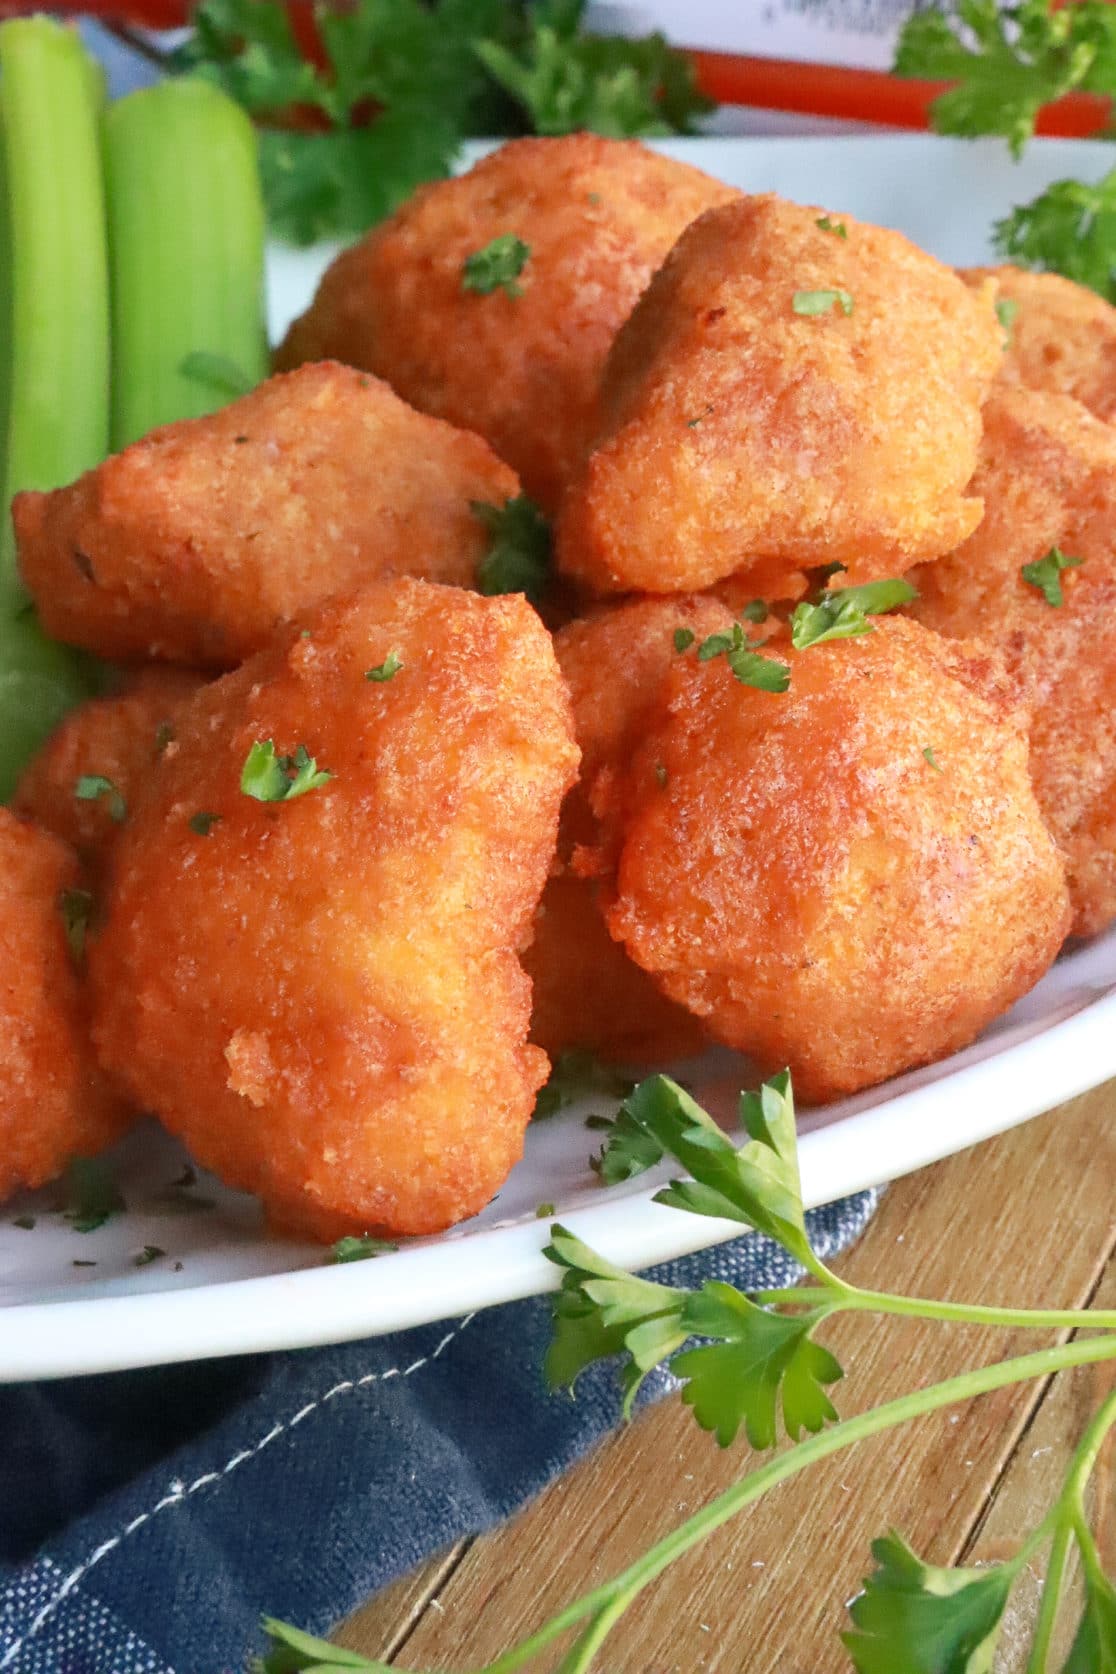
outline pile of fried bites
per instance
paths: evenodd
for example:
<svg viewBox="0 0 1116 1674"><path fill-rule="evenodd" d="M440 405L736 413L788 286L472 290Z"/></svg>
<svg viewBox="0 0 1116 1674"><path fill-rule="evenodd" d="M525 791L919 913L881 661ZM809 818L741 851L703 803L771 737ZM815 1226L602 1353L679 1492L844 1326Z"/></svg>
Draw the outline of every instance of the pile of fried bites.
<svg viewBox="0 0 1116 1674"><path fill-rule="evenodd" d="M515 1163L549 1057L573 1046L636 1065L728 1043L765 1074L789 1064L801 1100L828 1101L959 1049L1036 983L1069 936L1093 935L1116 915L1116 397L1116 311L1066 280L1005 269L954 273L894 233L821 209L738 192L638 144L583 136L509 143L460 178L432 183L337 261L278 351L274 378L212 416L159 429L68 487L14 501L21 572L50 634L125 667L118 689L65 719L2 812L0 1192L42 1183L149 1111L229 1184L259 1193L275 1226L327 1241L352 1232L434 1233L483 1207ZM544 598L492 591L491 543L533 513L529 495L553 523L555 579ZM74 935L75 900L88 902L85 946Z"/></svg>

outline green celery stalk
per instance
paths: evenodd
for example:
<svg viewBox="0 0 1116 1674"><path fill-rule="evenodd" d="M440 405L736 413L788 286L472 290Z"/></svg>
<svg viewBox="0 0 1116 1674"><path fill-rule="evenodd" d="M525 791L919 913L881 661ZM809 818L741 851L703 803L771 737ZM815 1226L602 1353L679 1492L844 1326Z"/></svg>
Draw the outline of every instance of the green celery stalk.
<svg viewBox="0 0 1116 1674"><path fill-rule="evenodd" d="M209 412L228 399L217 383L181 370L188 356L232 363L252 386L267 375L267 349L263 318L264 213L259 183L256 134L246 113L211 84L188 77L128 95L110 107L104 123L113 327L112 447L119 450L160 424Z"/></svg>
<svg viewBox="0 0 1116 1674"><path fill-rule="evenodd" d="M17 490L59 486L101 460L108 449L109 310L105 216L100 133L104 80L74 31L42 16L0 24L0 800L9 797L23 765L65 711L90 693L94 678L89 660L45 639L18 578L9 504Z"/></svg>

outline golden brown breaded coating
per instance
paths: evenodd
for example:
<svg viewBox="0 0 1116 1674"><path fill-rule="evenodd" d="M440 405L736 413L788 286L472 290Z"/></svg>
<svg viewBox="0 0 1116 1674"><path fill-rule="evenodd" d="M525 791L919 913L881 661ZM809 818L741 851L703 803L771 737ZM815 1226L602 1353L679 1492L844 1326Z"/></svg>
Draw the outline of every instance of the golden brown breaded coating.
<svg viewBox="0 0 1116 1674"><path fill-rule="evenodd" d="M535 988L531 1037L553 1057L570 1048L582 1048L621 1062L649 1061L694 1054L705 1044L698 1020L660 993L650 979L609 935L597 904L598 882L564 871L576 854L585 871L607 878L614 862L620 834L612 821L604 831L593 809L594 801L607 814L615 776L626 768L656 713L661 691L676 657L673 634L686 628L699 640L732 625L732 611L712 596L629 599L567 625L555 637L555 651L571 696L577 740L582 753L581 775L563 804L559 844L560 875L550 878L535 918L533 942L522 960Z"/></svg>
<svg viewBox="0 0 1116 1674"><path fill-rule="evenodd" d="M517 480L482 440L412 410L381 382L342 366L322 363L273 379L212 416L166 425L63 489L18 495L13 506L21 570L49 634L107 657L140 660L151 657L211 668L229 668L266 645L278 627L332 596L383 576L407 575L469 587L490 537L470 508L471 500L501 505L518 492Z"/></svg>
<svg viewBox="0 0 1116 1674"><path fill-rule="evenodd" d="M325 1239L372 1228L433 1233L482 1208L518 1158L536 1092L548 1073L544 1053L527 1044L531 991L518 961L555 847L559 803L577 768L568 701L545 629L521 596L494 598L401 578L332 602L236 672L201 691L178 717L178 739L115 845L105 926L89 955L101 1059L222 1179L260 1194L274 1222ZM241 791L241 774L254 743L272 740L280 756L305 748L331 779L295 799L261 803ZM388 679L365 678L394 654L402 666Z"/></svg>
<svg viewBox="0 0 1116 1674"><path fill-rule="evenodd" d="M603 1059L628 1064L661 1063L699 1053L708 1042L697 1018L660 992L653 981L610 935L596 899L597 884L568 874L549 878L535 919L533 941L523 956L523 965L533 984L533 1005L530 1037L552 1060L568 1049L584 1049Z"/></svg>
<svg viewBox="0 0 1116 1674"><path fill-rule="evenodd" d="M1010 266L961 269L959 277L978 290L989 280L995 281L997 299L1015 304L1015 311L1005 331L1006 345L1001 363L1000 380L1034 389L1072 396L1106 422L1116 417L1116 309L1092 290L1056 274L1031 272Z"/></svg>
<svg viewBox="0 0 1116 1674"><path fill-rule="evenodd" d="M109 779L122 798L125 811L141 790L165 748L173 739L173 721L178 711L204 682L204 676L168 667L150 667L129 677L120 692L84 703L66 715L22 773L11 803L12 808L70 843L86 865L99 870L120 829L110 798L79 799L76 794L77 781L86 775Z"/></svg>
<svg viewBox="0 0 1116 1674"><path fill-rule="evenodd" d="M985 498L985 517L978 529L954 554L911 575L921 595L909 612L931 628L952 637L974 635L1000 651L1030 706L1031 772L1039 805L1066 858L1075 934L1093 934L1116 917L1116 433L1068 396L1004 387L985 407L985 434L973 490ZM1048 605L1042 591L1023 579L1022 566L1039 562L1054 549L1083 563L1060 573L1061 606Z"/></svg>
<svg viewBox="0 0 1116 1674"><path fill-rule="evenodd" d="M81 886L77 859L61 841L0 808L0 1024L4 1045L0 1057L0 1201L19 1188L41 1186L59 1174L73 1156L95 1154L115 1139L123 1127L124 1109L98 1069L89 1042L86 1000L63 924L63 894Z"/></svg>
<svg viewBox="0 0 1116 1674"><path fill-rule="evenodd" d="M840 216L845 237L819 227L822 212L766 195L743 198L705 214L683 235L637 305L609 355L602 387L603 427L582 474L566 496L558 533L558 560L564 572L602 593L637 589L660 593L702 588L763 560L769 596L783 596L770 562L779 559L790 577L806 566L841 561L853 582L892 574L951 549L977 525L981 503L965 493L980 439L980 404L1000 363L1002 335L989 293L975 295L951 272L896 233Z"/></svg>
<svg viewBox="0 0 1116 1674"><path fill-rule="evenodd" d="M396 214L334 260L308 312L293 325L275 360L281 368L328 356L374 371L418 408L480 433L519 472L527 492L553 511L593 427L599 375L612 340L648 281L690 220L738 194L693 167L656 154L640 144L582 133L558 138L526 138L505 145L460 177L422 187ZM462 286L464 262L495 239L511 233L531 249L513 297L503 287L483 295Z"/></svg>
<svg viewBox="0 0 1116 1674"><path fill-rule="evenodd" d="M850 1093L964 1046L1038 980L1058 951L1069 919L1062 864L1038 810L1028 777L1025 719L996 658L977 643L951 643L905 620L885 619L869 635L783 652L791 670L790 691L778 696L738 684L721 658L702 664L690 653L672 675L668 719L637 756L627 788L628 821L609 926L670 996L689 1005L715 1037L751 1055L765 1074L789 1065L799 1096L812 1104Z"/></svg>

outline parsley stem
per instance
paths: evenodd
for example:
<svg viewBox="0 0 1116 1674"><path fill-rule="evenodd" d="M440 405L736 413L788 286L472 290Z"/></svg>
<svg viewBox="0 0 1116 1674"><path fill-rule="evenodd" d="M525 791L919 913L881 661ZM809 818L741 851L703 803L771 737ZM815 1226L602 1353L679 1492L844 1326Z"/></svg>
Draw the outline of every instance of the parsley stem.
<svg viewBox="0 0 1116 1674"><path fill-rule="evenodd" d="M596 1619L559 1666L558 1674L584 1674L607 1632L644 1588L676 1560L776 1486L819 1461L875 1435L941 1409L1014 1384L1045 1377L1068 1368L1116 1359L1116 1338L1084 1338L982 1367L891 1401L845 1421L794 1446L746 1476L649 1549L628 1568L566 1607L535 1633L473 1674L509 1674L525 1665L558 1636L589 1615ZM1116 1399L1115 1394L1090 1426L1078 1455L1092 1463L1112 1416L1107 1410ZM1075 1462L1073 1479L1082 1482Z"/></svg>
<svg viewBox="0 0 1116 1674"><path fill-rule="evenodd" d="M1116 1420L1116 1390L1113 1390L1093 1417L1076 1450L1059 1499L1052 1511L1055 1527L1026 1674L1046 1674L1051 1643L1064 1586L1071 1543L1076 1538L1086 1568L1096 1563L1095 1547L1084 1516L1083 1493L1085 1485L1094 1468L1103 1441Z"/></svg>
<svg viewBox="0 0 1116 1674"><path fill-rule="evenodd" d="M1050 1328L1116 1330L1116 1310L1021 1310L896 1295L849 1287L838 1281L839 1289L797 1287L757 1292L752 1299L761 1306L827 1307L832 1312L850 1310L1005 1328Z"/></svg>

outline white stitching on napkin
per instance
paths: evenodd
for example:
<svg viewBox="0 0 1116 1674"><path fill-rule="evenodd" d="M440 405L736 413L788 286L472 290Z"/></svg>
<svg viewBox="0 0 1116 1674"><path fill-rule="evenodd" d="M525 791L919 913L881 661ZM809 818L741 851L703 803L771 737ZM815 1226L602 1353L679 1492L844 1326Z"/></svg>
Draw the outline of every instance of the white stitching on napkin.
<svg viewBox="0 0 1116 1674"><path fill-rule="evenodd" d="M290 1430L320 1406L339 1395L396 1376L410 1376L439 1357L452 1341L464 1331L476 1316L474 1312L467 1315L441 1339L432 1352L402 1369L395 1367L381 1373L370 1373L356 1380L344 1380L302 1408L288 1420L279 1422L254 1446L234 1454L220 1470L207 1472L190 1483L172 1482L169 1492L148 1511L132 1519L119 1534L103 1542L85 1560L67 1575L57 1593L38 1612L25 1634L14 1641L0 1660L0 1670L8 1668L23 1646L40 1631L65 1599L97 1564L124 1540L163 1509L181 1504L190 1496L212 1483L220 1481L245 1461L254 1457L284 1432Z"/></svg>

